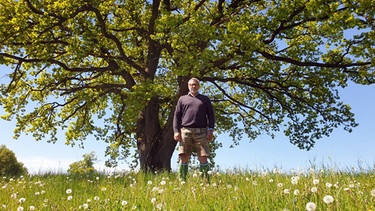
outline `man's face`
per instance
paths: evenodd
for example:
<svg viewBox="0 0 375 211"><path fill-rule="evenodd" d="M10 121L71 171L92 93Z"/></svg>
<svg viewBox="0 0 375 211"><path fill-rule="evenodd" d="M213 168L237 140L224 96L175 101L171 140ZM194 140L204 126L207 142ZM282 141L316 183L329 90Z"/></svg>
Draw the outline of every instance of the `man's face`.
<svg viewBox="0 0 375 211"><path fill-rule="evenodd" d="M197 94L200 87L199 83L193 80L192 80L188 82L188 86L190 93L195 94L193 95Z"/></svg>

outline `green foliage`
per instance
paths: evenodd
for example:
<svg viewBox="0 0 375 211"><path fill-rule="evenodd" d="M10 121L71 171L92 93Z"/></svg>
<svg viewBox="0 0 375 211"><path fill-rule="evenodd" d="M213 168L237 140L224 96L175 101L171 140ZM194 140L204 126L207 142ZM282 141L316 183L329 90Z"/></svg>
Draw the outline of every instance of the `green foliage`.
<svg viewBox="0 0 375 211"><path fill-rule="evenodd" d="M248 1L193 1L189 0L171 1L125 1L121 0L89 1L36 1L0 0L0 63L12 67L12 72L5 73L10 82L1 86L0 104L6 113L1 117L6 120L17 119L15 134L17 138L22 133L30 133L38 140L45 139L55 143L58 129L64 130L67 144L83 143L90 135L109 144L106 154L114 158L129 156L129 148L144 137L156 137L160 139L147 142L147 149L172 139L170 122L174 104L180 95L186 94L186 77L198 77L205 85L203 91L213 99L217 120L216 133L229 133L236 145L246 137L250 142L262 134L274 135L278 131L283 131L295 145L302 149L311 149L317 140L328 135L336 128L341 127L350 132L357 124L349 106L340 99L338 90L347 86L350 81L361 84L371 84L375 82L374 59L374 0L334 1L306 0ZM145 115L147 109L153 110Z"/></svg>
<svg viewBox="0 0 375 211"><path fill-rule="evenodd" d="M96 171L93 165L94 165L97 160L97 157L94 151L89 154L84 154L83 156L83 160L75 162L69 165L68 173L73 174L87 174L91 175L96 172Z"/></svg>
<svg viewBox="0 0 375 211"><path fill-rule="evenodd" d="M312 201L316 206L316 210L373 210L375 202L375 190L374 169L367 172L345 171L335 171L331 169L325 169L318 171L310 170L286 173L276 170L272 172L268 170L262 172L240 171L212 172L210 184L203 181L197 172L190 172L187 182L181 182L175 173L147 174L140 172L126 172L106 175L75 177L57 174L28 176L26 177L0 178L0 206L6 210L21 210L20 206L25 210L150 210L307 210L306 205ZM324 200L331 195L333 200Z"/></svg>
<svg viewBox="0 0 375 211"><path fill-rule="evenodd" d="M23 163L17 161L17 159L14 152L13 152L4 145L0 145L0 176L17 176L27 174L28 171L27 171L26 167L24 167Z"/></svg>

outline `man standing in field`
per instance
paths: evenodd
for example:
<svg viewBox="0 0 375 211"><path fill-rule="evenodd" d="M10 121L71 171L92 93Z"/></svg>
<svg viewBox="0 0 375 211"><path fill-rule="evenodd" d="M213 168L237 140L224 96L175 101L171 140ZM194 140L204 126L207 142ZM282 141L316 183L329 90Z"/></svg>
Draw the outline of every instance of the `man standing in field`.
<svg viewBox="0 0 375 211"><path fill-rule="evenodd" d="M200 86L198 78L191 78L188 82L189 94L180 97L176 106L173 123L174 139L179 142L179 151L180 165L178 171L181 179L186 180L189 159L191 155L193 146L197 153L200 164L200 170L203 174L203 176L208 178L207 174L209 167L207 158L210 152L208 143L213 140L213 132L215 124L214 112L210 99L206 96L198 93Z"/></svg>

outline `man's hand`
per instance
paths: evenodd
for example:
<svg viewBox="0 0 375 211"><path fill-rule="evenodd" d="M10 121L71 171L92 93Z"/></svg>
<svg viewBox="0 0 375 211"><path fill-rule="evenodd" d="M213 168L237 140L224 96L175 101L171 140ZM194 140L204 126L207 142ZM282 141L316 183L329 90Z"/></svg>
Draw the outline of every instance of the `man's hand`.
<svg viewBox="0 0 375 211"><path fill-rule="evenodd" d="M208 130L207 133L207 138L208 142L211 142L213 139L213 131L212 130Z"/></svg>
<svg viewBox="0 0 375 211"><path fill-rule="evenodd" d="M175 132L177 133L174 133L174 140L178 142L179 140L180 142L181 137L179 132Z"/></svg>

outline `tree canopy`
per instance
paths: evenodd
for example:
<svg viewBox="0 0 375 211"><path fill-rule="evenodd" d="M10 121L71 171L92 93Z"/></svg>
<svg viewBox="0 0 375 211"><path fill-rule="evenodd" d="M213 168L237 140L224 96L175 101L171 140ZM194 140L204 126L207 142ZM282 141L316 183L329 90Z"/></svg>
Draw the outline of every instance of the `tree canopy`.
<svg viewBox="0 0 375 211"><path fill-rule="evenodd" d="M18 161L14 152L9 149L4 145L0 145L0 176L18 176L23 174L27 174L28 172L26 167L24 167L24 164Z"/></svg>
<svg viewBox="0 0 375 211"><path fill-rule="evenodd" d="M330 134L334 128L341 127L350 132L357 124L349 106L342 102L338 93L338 87L346 87L349 81L361 84L373 84L375 75L374 68L374 20L375 2L371 0L337 1L325 0L274 0L270 1L248 0L215 1L201 0L136 0L132 1L116 0L63 0L59 1L43 0L0 0L0 64L10 66L9 83L1 85L0 104L6 112L2 119L17 119L15 134L30 133L38 140L57 141L57 131L64 130L67 144L83 143L90 134L110 145L105 151L113 160L107 164L116 165L115 159L129 156L129 149L137 146L142 169L167 168L176 144L173 140L171 124L175 104L180 96L187 93L187 80L191 77L198 77L204 84L204 91L213 101L217 122L216 133L229 133L236 145L246 135L251 142L261 134L274 135L274 131L283 131L293 144L302 149L311 149L317 140Z"/></svg>

